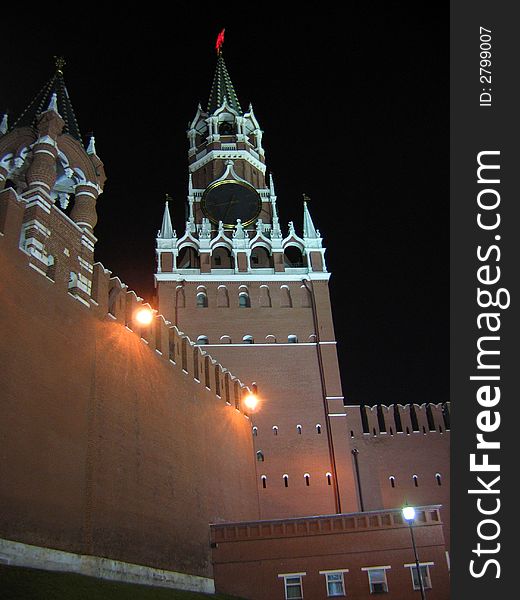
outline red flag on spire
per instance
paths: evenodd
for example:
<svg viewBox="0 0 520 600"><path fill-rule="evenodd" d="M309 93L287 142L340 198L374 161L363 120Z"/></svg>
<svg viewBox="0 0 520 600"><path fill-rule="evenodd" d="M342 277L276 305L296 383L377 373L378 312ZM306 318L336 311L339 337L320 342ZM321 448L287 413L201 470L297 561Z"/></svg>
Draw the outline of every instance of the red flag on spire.
<svg viewBox="0 0 520 600"><path fill-rule="evenodd" d="M221 29L223 30L218 34L216 42L216 48L217 54L220 54L221 52L221 46L223 45L224 41L224 37L225 29Z"/></svg>

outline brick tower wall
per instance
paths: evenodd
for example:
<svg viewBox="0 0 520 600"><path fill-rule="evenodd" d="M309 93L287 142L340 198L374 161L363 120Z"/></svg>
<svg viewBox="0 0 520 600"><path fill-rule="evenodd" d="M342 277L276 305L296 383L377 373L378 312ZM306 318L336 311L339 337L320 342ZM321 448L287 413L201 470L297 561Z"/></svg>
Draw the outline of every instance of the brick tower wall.
<svg viewBox="0 0 520 600"><path fill-rule="evenodd" d="M0 537L19 542L206 576L211 575L208 522L258 518L250 421L241 410L242 384L159 317L139 335L129 329L132 314L140 300L98 263L93 266L91 299L87 302L70 293L66 276L53 279L31 266L30 256L18 247L26 204L10 189L0 192L0 270L1 324L0 367L2 460L0 464ZM64 219L64 230L72 227L80 240L82 232L53 206L52 219ZM55 240L54 254L69 259L58 246L60 234L49 228L50 238ZM67 240L67 248L72 252L75 242ZM221 390L230 389L229 403Z"/></svg>
<svg viewBox="0 0 520 600"><path fill-rule="evenodd" d="M330 436L334 439L342 511L358 510L348 445L327 282L314 282L316 303L320 318L319 325L323 363L324 387L321 382L312 309L307 292L301 281L247 281L247 276L242 283L237 281L173 282L159 282L159 306L161 311L193 339L206 335L209 343L208 351L245 381L257 382L260 406L253 416L255 452L262 452L263 460L256 461L256 474L262 519L336 513L334 470L331 463L326 413L343 413L343 418L332 419ZM239 309L239 294L245 285L248 291L251 307ZM207 308L196 308L196 297L203 285L207 297ZM288 343L288 335L297 335L297 343ZM250 335L255 343L244 343L243 338ZM323 391L330 399L326 409ZM229 306L222 305L227 296ZM284 475L288 477L286 487Z"/></svg>

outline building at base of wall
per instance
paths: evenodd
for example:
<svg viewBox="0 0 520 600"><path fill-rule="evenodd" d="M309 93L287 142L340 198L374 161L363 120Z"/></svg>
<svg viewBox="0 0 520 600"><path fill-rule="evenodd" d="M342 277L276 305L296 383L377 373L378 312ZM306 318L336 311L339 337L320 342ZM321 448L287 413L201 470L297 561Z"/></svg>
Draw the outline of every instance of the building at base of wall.
<svg viewBox="0 0 520 600"><path fill-rule="evenodd" d="M84 555L16 542L0 538L0 563L4 564L41 569L52 571L69 572L114 581L156 586L211 594L215 591L213 579L139 565L102 557Z"/></svg>
<svg viewBox="0 0 520 600"><path fill-rule="evenodd" d="M246 597L251 600L272 600L292 598L319 600L336 596L367 600L375 593L384 593L387 599L416 600L419 587L410 527L403 519L400 509L357 513L264 521L216 524L211 526L211 534L215 587L218 592ZM449 571L439 504L417 508L413 530L423 583L429 600L447 600L449 596Z"/></svg>

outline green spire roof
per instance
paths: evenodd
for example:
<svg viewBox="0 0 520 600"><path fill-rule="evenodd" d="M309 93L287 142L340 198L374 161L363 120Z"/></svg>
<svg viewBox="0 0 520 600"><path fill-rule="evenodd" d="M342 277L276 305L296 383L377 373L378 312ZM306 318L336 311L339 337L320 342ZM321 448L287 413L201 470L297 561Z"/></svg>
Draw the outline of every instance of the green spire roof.
<svg viewBox="0 0 520 600"><path fill-rule="evenodd" d="M240 114L242 114L242 110L226 67L222 53L219 53L217 63L214 79L208 103L208 113L213 114L223 103L225 98L228 105Z"/></svg>
<svg viewBox="0 0 520 600"><path fill-rule="evenodd" d="M56 72L37 94L30 104L9 129L13 129L19 127L35 127L38 115L47 110L51 102L53 94L56 94L58 112L65 122L63 131L69 134L82 143L82 140L77 121L68 93L65 83L62 70L64 63L64 59L57 59L56 64Z"/></svg>

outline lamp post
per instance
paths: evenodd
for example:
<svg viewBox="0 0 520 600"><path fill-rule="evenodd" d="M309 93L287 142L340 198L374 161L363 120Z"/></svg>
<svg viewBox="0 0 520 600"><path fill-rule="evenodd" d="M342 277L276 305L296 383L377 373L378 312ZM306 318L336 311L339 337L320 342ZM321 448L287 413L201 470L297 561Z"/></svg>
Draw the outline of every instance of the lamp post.
<svg viewBox="0 0 520 600"><path fill-rule="evenodd" d="M407 522L410 528L410 530L415 559L416 566L422 600L425 600L425 592L422 575L419 562L415 540L413 528L413 523L415 519L415 511L414 507L406 506L402 509L403 517Z"/></svg>

